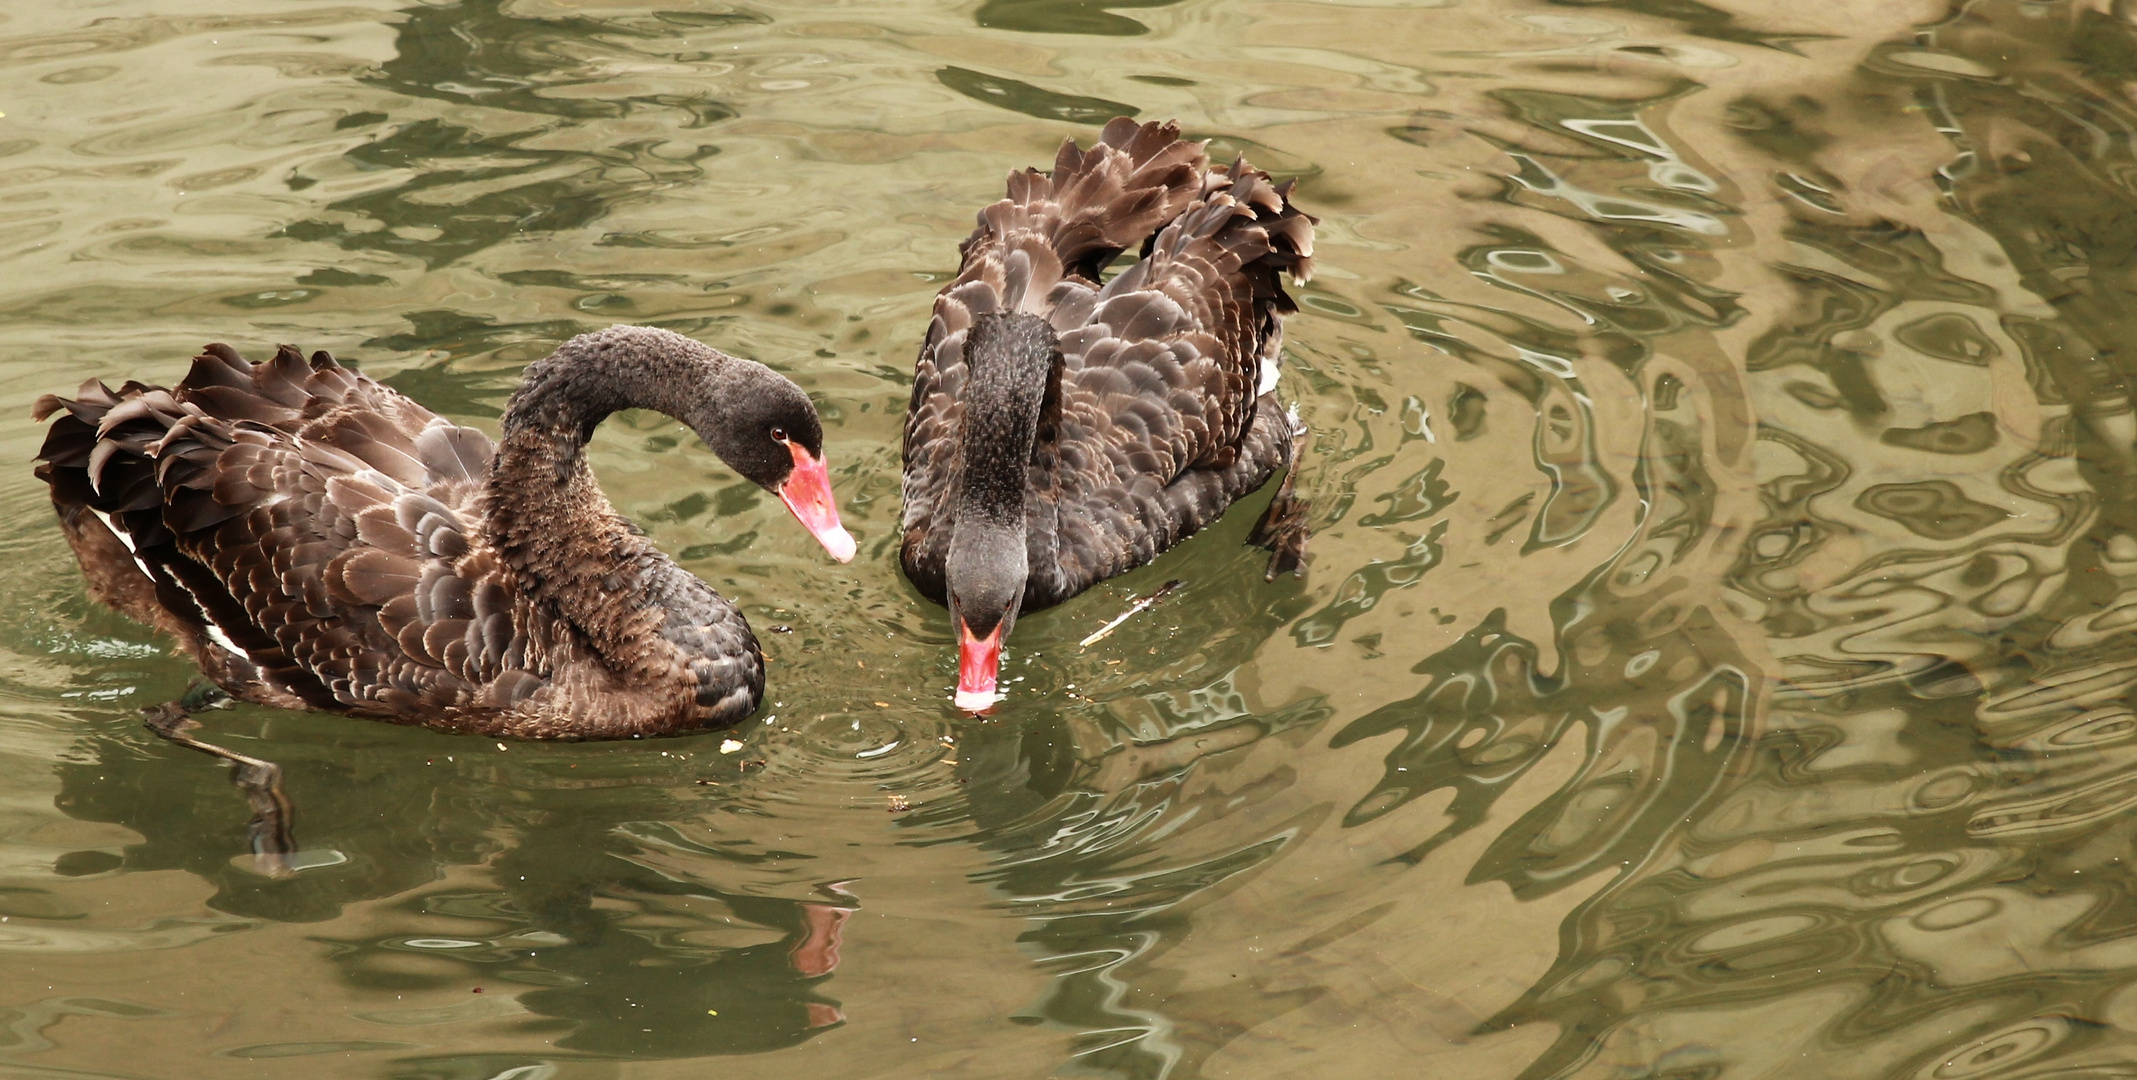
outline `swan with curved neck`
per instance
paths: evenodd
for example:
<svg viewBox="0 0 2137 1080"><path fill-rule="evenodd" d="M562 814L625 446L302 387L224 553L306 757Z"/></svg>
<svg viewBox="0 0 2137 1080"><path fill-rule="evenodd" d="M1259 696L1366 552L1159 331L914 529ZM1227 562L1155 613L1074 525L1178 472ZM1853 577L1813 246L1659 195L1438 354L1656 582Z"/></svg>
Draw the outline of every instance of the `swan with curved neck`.
<svg viewBox="0 0 2137 1080"><path fill-rule="evenodd" d="M837 560L850 561L856 549L832 502L818 416L803 391L774 371L661 329L620 326L573 339L530 368L508 404L497 448L480 431L456 425L320 352L307 359L285 345L270 362L252 365L226 346L211 345L176 388L85 382L77 399L41 398L38 418L66 411L49 429L39 469L95 597L174 636L221 688L244 700L492 735L574 739L670 734L734 724L755 710L765 686L761 653L739 609L660 552L603 497L583 451L596 426L617 410L649 408L683 421L733 470L776 495Z"/></svg>

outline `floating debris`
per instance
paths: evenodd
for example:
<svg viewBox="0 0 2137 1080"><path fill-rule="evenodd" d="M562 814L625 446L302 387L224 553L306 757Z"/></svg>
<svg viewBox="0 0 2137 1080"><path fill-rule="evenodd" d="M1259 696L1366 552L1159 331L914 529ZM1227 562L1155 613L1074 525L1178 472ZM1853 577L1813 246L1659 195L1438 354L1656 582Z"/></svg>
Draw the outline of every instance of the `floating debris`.
<svg viewBox="0 0 2137 1080"><path fill-rule="evenodd" d="M1166 582L1152 593L1133 602L1127 611L1112 620L1093 633L1081 640L1078 647L1086 648L1108 636L1131 617L1151 607L1181 587L1183 582L1177 579Z"/></svg>
<svg viewBox="0 0 2137 1080"><path fill-rule="evenodd" d="M720 743L719 750L721 754L732 754L741 751L746 746L742 741L730 738L726 738Z"/></svg>
<svg viewBox="0 0 2137 1080"><path fill-rule="evenodd" d="M902 744L901 740L894 739L885 745L871 749L857 752L854 756L858 759L865 760L872 760L887 755L898 749Z"/></svg>

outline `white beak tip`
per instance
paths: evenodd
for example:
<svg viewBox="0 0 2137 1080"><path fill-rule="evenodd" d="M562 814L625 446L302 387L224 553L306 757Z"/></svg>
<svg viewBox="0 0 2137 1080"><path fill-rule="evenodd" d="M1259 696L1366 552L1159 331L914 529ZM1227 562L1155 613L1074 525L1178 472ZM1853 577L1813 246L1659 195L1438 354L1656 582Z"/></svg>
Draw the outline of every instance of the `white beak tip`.
<svg viewBox="0 0 2137 1080"><path fill-rule="evenodd" d="M820 537L821 542L829 554L840 564L850 563L856 555L858 542L841 526L835 526Z"/></svg>
<svg viewBox="0 0 2137 1080"><path fill-rule="evenodd" d="M954 697L955 706L964 711L976 713L988 710L1001 699L1002 695L993 691L974 691L958 690Z"/></svg>

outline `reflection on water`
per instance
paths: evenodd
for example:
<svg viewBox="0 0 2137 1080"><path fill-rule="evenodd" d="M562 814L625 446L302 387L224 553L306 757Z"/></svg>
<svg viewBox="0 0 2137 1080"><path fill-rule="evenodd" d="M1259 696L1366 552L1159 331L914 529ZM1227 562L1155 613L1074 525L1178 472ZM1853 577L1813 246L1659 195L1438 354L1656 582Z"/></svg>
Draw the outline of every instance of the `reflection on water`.
<svg viewBox="0 0 2137 1080"><path fill-rule="evenodd" d="M667 325L788 371L819 400L861 560L829 566L760 497L661 417L618 416L593 448L605 486L658 543L748 609L772 661L771 704L735 736L599 747L508 745L249 707L201 712L203 739L278 764L298 822L286 864L253 860L246 798L213 762L143 731L137 710L179 697L192 673L141 628L90 605L26 469L0 484L12 572L0 578L0 1072L30 1076L325 1075L528 1080L714 1069L741 1076L2125 1077L2137 1052L2137 901L2127 861L2137 786L2137 425L2126 355L2137 340L2137 19L2105 0L1876 4L992 0L931 10L853 0L802 8L535 0L247 0L210 16L161 0L88 1L0 12L0 354L10 415L91 375L170 378L201 341L333 348L443 413L487 424L523 366L571 334L622 320ZM1027 621L1001 713L981 723L946 709L948 628L894 574L898 427L929 299L999 177L1118 113L1167 118L1300 182L1300 201L1322 217L1323 269L1290 326L1286 389L1306 418L1317 559L1308 578L1267 583L1244 539L1266 493L1158 564ZM1086 647L1084 638L1171 579L1183 586ZM20 422L0 435L26 461L40 433Z"/></svg>

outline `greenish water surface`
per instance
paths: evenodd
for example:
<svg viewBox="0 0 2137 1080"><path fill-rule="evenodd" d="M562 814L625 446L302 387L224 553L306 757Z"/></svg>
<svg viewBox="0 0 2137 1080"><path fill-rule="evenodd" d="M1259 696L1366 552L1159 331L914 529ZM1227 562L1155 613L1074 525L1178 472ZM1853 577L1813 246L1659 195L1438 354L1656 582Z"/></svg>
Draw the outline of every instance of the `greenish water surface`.
<svg viewBox="0 0 2137 1080"><path fill-rule="evenodd" d="M2137 1076L2137 710L2137 15L2123 0L1442 0L985 0L955 4L605 0L59 0L0 8L0 412L0 780L0 1078L384 1077L435 1080L721 1077L2125 1078ZM248 706L206 714L207 736L285 767L302 869L272 876L247 853L246 804L219 764L149 735L137 710L180 695L195 671L150 632L90 603L30 468L33 399L95 377L173 381L203 342L330 349L442 413L490 425L521 368L572 334L623 321L665 326L782 369L818 400L856 562L836 566L769 500L663 417L618 416L594 444L604 487L667 551L742 605L766 642L773 688L761 717L722 736L601 745L507 744ZM1268 584L1245 537L1266 493L1152 566L1018 624L1006 706L982 721L952 711L948 620L896 575L898 433L931 298L1003 177L1121 113L1168 119L1285 177L1320 220L1318 274L1289 325L1284 389L1314 433L1301 478L1316 535L1310 575ZM1168 579L1184 588L1089 647L1079 641Z"/></svg>

